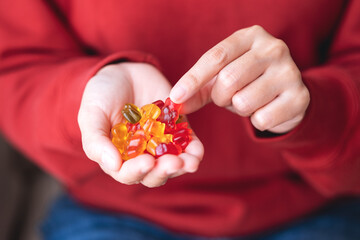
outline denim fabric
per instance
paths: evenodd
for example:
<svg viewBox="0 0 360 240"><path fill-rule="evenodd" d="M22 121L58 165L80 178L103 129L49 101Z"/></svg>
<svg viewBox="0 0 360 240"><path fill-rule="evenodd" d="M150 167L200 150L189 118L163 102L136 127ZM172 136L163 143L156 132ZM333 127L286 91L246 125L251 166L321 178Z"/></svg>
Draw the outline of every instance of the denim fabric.
<svg viewBox="0 0 360 240"><path fill-rule="evenodd" d="M111 214L87 208L80 205L74 201L69 196L63 195L55 202L43 224L41 231L45 240L211 240L313 240L360 240L360 199L349 199L324 210L320 211L312 216L292 224L284 228L271 233L264 234L260 236L229 238L209 238L198 236L179 235L168 231L159 226L133 216Z"/></svg>

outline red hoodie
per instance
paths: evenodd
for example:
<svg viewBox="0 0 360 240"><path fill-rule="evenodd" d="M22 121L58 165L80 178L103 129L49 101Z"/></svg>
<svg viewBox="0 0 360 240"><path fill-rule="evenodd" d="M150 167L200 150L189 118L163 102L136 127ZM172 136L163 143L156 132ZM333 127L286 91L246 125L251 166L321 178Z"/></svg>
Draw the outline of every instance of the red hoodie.
<svg viewBox="0 0 360 240"><path fill-rule="evenodd" d="M360 94L360 0L339 1L315 0L291 1L286 0L224 1L205 0L103 1L73 1L65 0L43 1L12 0L0 2L0 129L7 138L30 159L58 178L78 200L88 205L113 211L129 213L151 220L175 231L213 236L248 234L273 227L308 213L337 196L360 193L360 116L359 112ZM256 24L261 25L270 33L286 42L311 94L311 102L305 118L297 128L285 135L271 136L255 131L248 120L211 104L189 116L189 121L205 147L205 157L197 172L169 180L166 185L152 190L140 185L127 186L117 182L102 172L98 165L86 158L81 146L80 130L77 124L77 115L84 86L92 75L104 65L118 60L158 63L165 76L174 84L196 61L203 53L235 31Z"/></svg>

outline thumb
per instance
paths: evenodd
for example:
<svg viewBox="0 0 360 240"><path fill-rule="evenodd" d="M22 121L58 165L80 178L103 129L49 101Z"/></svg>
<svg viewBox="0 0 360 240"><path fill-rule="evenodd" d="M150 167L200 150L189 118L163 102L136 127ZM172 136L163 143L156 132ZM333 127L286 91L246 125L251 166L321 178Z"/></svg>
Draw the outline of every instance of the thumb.
<svg viewBox="0 0 360 240"><path fill-rule="evenodd" d="M121 164L121 157L119 152L116 148L112 143L109 136L111 125L109 120L105 113L101 109L97 108L85 109L84 108L79 111L78 120L79 125L82 137L82 142L84 151L88 158L98 163L105 168L109 170L116 171L120 170Z"/></svg>

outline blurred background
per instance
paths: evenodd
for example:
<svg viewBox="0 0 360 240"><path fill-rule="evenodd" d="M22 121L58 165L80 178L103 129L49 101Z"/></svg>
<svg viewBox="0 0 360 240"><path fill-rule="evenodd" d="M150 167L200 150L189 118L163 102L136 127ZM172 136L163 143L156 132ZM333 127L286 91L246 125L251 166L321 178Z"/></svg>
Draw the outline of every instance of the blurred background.
<svg viewBox="0 0 360 240"><path fill-rule="evenodd" d="M61 186L56 180L42 171L32 163L27 160L7 143L0 134L0 240L40 240L39 225L49 206L54 198L61 193Z"/></svg>

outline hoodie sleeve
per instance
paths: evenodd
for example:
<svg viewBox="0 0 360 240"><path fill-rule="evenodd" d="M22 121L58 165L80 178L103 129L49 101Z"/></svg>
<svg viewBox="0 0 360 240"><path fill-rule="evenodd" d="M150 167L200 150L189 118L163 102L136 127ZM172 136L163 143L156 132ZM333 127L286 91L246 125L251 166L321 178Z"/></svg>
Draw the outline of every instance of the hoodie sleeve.
<svg viewBox="0 0 360 240"><path fill-rule="evenodd" d="M98 169L96 165L87 159L82 150L80 132L77 123L77 115L83 91L88 79L97 72L100 68L109 63L123 61L154 62L151 56L145 53L132 51L126 52L117 52L107 56L103 56L92 53L80 41L67 25L66 21L60 17L55 7L51 5L51 1L36 1L16 0L12 1L0 1L0 130L10 142L29 158L68 184L74 184L81 178Z"/></svg>
<svg viewBox="0 0 360 240"><path fill-rule="evenodd" d="M359 109L360 101L360 0L349 1L335 35L328 53L328 60L321 66L316 66L302 71L303 80L310 92L311 101L305 117L300 125L292 131L284 135L272 138L263 138L253 134L256 141L267 141L280 151L286 163L311 184L314 188L325 196L330 197L344 195L360 195L360 113Z"/></svg>

